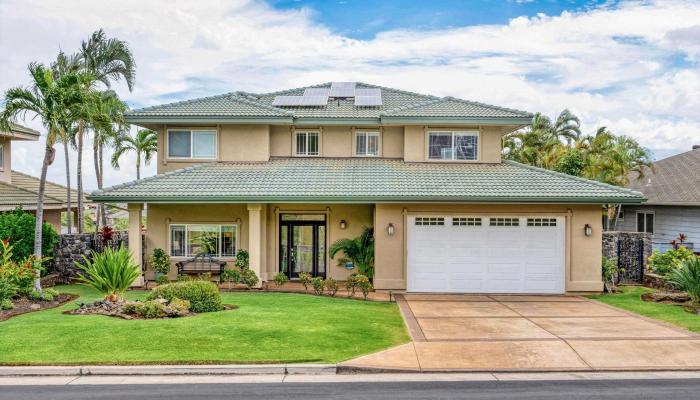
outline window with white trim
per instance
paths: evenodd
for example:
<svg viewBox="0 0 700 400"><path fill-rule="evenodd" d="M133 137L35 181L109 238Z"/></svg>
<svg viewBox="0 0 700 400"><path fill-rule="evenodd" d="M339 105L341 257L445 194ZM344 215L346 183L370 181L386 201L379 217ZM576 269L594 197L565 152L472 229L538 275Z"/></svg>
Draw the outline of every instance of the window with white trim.
<svg viewBox="0 0 700 400"><path fill-rule="evenodd" d="M214 130L174 130L168 130L168 158L175 158L210 159L216 159L217 149L217 132Z"/></svg>
<svg viewBox="0 0 700 400"><path fill-rule="evenodd" d="M237 250L237 244L236 240L237 228L237 224L170 224L170 243L169 243L170 255L174 257L193 257L200 254L207 254L217 257L235 257Z"/></svg>
<svg viewBox="0 0 700 400"><path fill-rule="evenodd" d="M474 131L436 131L432 132L428 132L428 158L435 160L477 160L478 142L479 133Z"/></svg>
<svg viewBox="0 0 700 400"><path fill-rule="evenodd" d="M319 156L319 141L320 135L318 131L295 131L295 155L300 156Z"/></svg>
<svg viewBox="0 0 700 400"><path fill-rule="evenodd" d="M379 148L380 136L379 132L355 132L355 156L379 156Z"/></svg>
<svg viewBox="0 0 700 400"><path fill-rule="evenodd" d="M453 217L452 221L452 225L455 226L482 226L482 219L479 217Z"/></svg>
<svg viewBox="0 0 700 400"><path fill-rule="evenodd" d="M637 221L637 232L644 232L652 234L654 233L655 218L655 214L652 212L647 212L639 211L636 213Z"/></svg>
<svg viewBox="0 0 700 400"><path fill-rule="evenodd" d="M444 224L444 218L442 217L416 217L415 221L415 225L418 226L443 226Z"/></svg>
<svg viewBox="0 0 700 400"><path fill-rule="evenodd" d="M556 218L528 218L527 221L527 226L534 227L555 227L557 226L557 222Z"/></svg>
<svg viewBox="0 0 700 400"><path fill-rule="evenodd" d="M519 218L506 218L498 217L496 218L490 218L489 225L492 226L519 226Z"/></svg>

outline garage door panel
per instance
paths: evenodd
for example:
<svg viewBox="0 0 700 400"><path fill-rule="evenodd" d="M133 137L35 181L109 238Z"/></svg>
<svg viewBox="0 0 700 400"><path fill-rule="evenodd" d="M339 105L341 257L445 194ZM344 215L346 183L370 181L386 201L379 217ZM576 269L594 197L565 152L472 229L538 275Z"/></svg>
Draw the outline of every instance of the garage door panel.
<svg viewBox="0 0 700 400"><path fill-rule="evenodd" d="M489 216L481 216L483 226L452 225L452 215L441 216L444 220L444 226L416 226L411 215L408 219L408 290L418 292L511 293L564 293L564 217L557 217L556 226L527 226L527 221L535 216L517 216L519 226L490 226ZM507 217L511 222L514 217Z"/></svg>

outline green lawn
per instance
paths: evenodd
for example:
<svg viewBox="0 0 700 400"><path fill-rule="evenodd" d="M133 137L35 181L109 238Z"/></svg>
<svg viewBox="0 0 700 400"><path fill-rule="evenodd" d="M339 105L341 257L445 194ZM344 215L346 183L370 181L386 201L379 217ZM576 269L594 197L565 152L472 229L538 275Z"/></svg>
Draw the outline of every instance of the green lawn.
<svg viewBox="0 0 700 400"><path fill-rule="evenodd" d="M700 332L700 315L692 314L686 311L680 306L642 301L640 297L642 293L655 291L644 287L622 286L620 292L615 294L602 294L589 297L607 304L621 308L648 317L664 321L695 332Z"/></svg>
<svg viewBox="0 0 700 400"><path fill-rule="evenodd" d="M79 299L58 308L21 315L0 323L0 364L75 364L208 363L333 363L407 342L409 338L396 304L282 293L222 293L224 303L238 305L238 309L177 319L151 320L124 320L112 317L92 315L66 315L61 312L76 307L76 302L87 302L100 298L96 292L83 286L57 286L58 291L79 294ZM127 292L128 299L141 299L145 292Z"/></svg>

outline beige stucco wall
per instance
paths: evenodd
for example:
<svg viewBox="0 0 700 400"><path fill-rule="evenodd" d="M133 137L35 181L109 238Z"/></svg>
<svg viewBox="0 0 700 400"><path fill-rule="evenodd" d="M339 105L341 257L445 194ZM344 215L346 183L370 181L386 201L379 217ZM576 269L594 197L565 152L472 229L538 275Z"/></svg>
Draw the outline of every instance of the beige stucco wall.
<svg viewBox="0 0 700 400"><path fill-rule="evenodd" d="M478 130L480 133L478 143L477 161L460 161L467 163L497 163L501 162L501 149L502 129L498 127L438 127L411 126L406 126L404 130L404 160L411 162L442 162L428 159L427 136L427 131L452 130Z"/></svg>
<svg viewBox="0 0 700 400"><path fill-rule="evenodd" d="M61 216L62 210L58 209L44 209L43 212L43 221L49 223L55 228L57 233L61 233Z"/></svg>
<svg viewBox="0 0 700 400"><path fill-rule="evenodd" d="M292 137L291 133L292 129L290 126L271 126L270 131L270 155L276 157L290 157L292 154Z"/></svg>
<svg viewBox="0 0 700 400"><path fill-rule="evenodd" d="M0 166L0 182L11 182L11 140L8 138L0 137L0 143L3 147L3 162Z"/></svg>
<svg viewBox="0 0 700 400"><path fill-rule="evenodd" d="M245 204L198 204L194 205L188 204L149 204L147 210L146 256L150 256L154 248L161 248L168 252L169 224L174 223L238 223L237 249L248 249L248 211ZM173 266L168 277L174 279L178 276L174 263L184 258L172 258ZM147 271L147 279L153 279L152 271Z"/></svg>
<svg viewBox="0 0 700 400"><path fill-rule="evenodd" d="M270 125L234 125L202 126L198 127L188 126L169 125L156 128L158 135L158 146L159 150L157 154L157 173L159 174L167 172L197 164L215 161L268 161L270 153ZM217 160L199 159L171 159L167 157L166 140L166 133L168 129L209 129L217 131Z"/></svg>
<svg viewBox="0 0 700 400"><path fill-rule="evenodd" d="M380 289L405 289L406 285L406 231L405 227L406 215L415 212L470 213L490 213L495 215L524 214L547 214L567 216L566 237L566 288L567 292L592 291L602 291L601 270L602 237L601 206L592 205L446 205L424 204L407 205L395 204L376 204L375 215L375 236L376 240L375 261L375 288ZM587 238L583 233L585 224L593 226L593 235ZM395 235L389 236L386 228L390 222L395 226Z"/></svg>

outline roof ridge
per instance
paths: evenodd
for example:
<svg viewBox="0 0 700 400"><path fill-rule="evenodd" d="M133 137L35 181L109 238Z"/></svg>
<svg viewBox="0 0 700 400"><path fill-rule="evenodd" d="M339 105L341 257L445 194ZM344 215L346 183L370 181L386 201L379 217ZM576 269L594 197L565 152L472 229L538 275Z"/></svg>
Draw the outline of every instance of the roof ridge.
<svg viewBox="0 0 700 400"><path fill-rule="evenodd" d="M393 91L399 93L411 95L418 96L430 99L438 99L441 97L437 96L431 95L400 89L379 85L371 84L363 82L357 82L355 83L376 88Z"/></svg>
<svg viewBox="0 0 700 400"><path fill-rule="evenodd" d="M317 84L287 89L282 90L278 91L262 93L252 93L252 94L261 96L282 95L284 94L302 89L313 88L323 87L323 86L332 84L332 82L325 82L323 83Z"/></svg>
<svg viewBox="0 0 700 400"><path fill-rule="evenodd" d="M134 186L141 183L173 175L177 175L184 172L198 169L211 164L215 164L218 162L211 162L207 163L201 163L178 169L160 174L158 174L140 179L111 186L96 190L90 193L90 196L101 193L111 190L124 188Z"/></svg>
<svg viewBox="0 0 700 400"><path fill-rule="evenodd" d="M138 112L142 112L164 107L171 107L177 105L181 105L204 100L209 100L213 99L222 98L236 93L234 92L229 92L217 95L195 98L186 100L182 100L168 103L155 105L136 109L127 111L127 113Z"/></svg>
<svg viewBox="0 0 700 400"><path fill-rule="evenodd" d="M504 162L515 166L543 172L548 173L548 174L582 182L593 184L604 188L616 190L630 194L637 195L643 198L644 197L643 193L630 189L613 185L607 183L571 175L547 169L521 163L511 160L504 160Z"/></svg>

